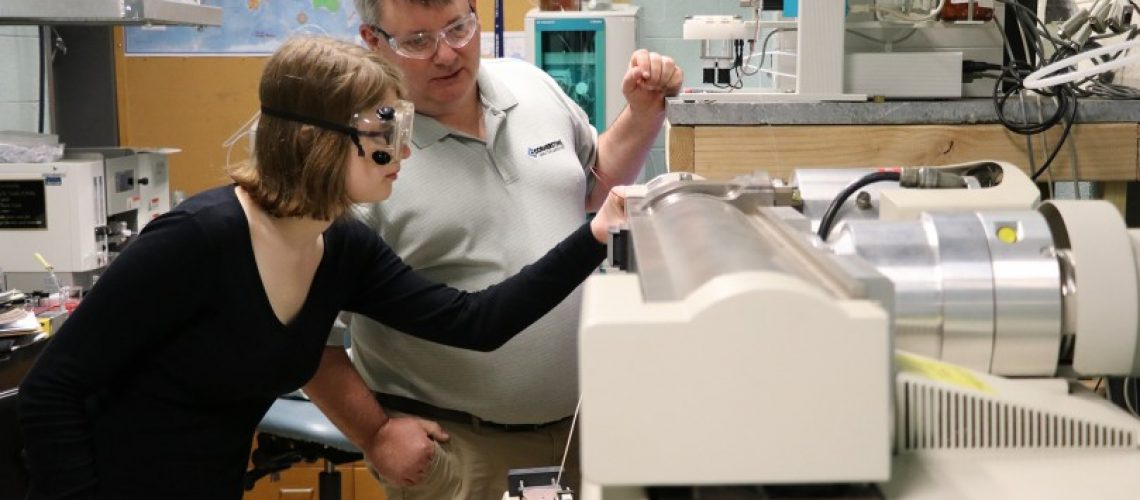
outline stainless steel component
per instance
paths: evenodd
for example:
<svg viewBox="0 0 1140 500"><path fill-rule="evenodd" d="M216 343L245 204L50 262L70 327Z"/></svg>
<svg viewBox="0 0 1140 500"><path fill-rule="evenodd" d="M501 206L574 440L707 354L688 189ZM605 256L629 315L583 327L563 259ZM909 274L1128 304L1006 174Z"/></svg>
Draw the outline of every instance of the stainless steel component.
<svg viewBox="0 0 1140 500"><path fill-rule="evenodd" d="M1070 36L1077 32L1089 19L1089 11L1085 8L1080 8L1077 13L1061 24L1060 28L1058 28L1058 36L1065 38Z"/></svg>
<svg viewBox="0 0 1140 500"><path fill-rule="evenodd" d="M988 160L941 167L912 167L900 169L900 182L879 182L865 186L858 192L869 198L869 207L860 206L859 195L839 209L831 234L837 234L846 220L878 220L880 216L880 194L885 190L896 190L900 187L928 189L979 189L995 187L1002 183L1005 170L1003 166ZM879 169L797 169L790 183L800 194L803 212L812 222L813 228L817 228L826 209L844 188L859 179ZM1026 176L1025 182L1032 186Z"/></svg>
<svg viewBox="0 0 1140 500"><path fill-rule="evenodd" d="M873 299L891 314L895 347L994 374L1008 376L1052 376L1071 360L1076 368L1079 349L1140 349L1140 341L1124 339L1136 331L1122 319L1138 306L1128 296L1135 293L1137 277L1132 272L1114 273L1105 269L1140 269L1140 232L1128 233L1114 208L1081 204L1055 213L1047 203L1040 211L1016 209L916 212L913 220L865 220L861 210L852 210L846 227L825 244L811 233L810 219L786 206L778 206L784 191L789 201L803 191L803 212L810 212L814 190L829 180L836 190L868 172L797 172L798 185L789 190L760 173L727 183L673 179L656 183L628 203L632 270L638 274L645 301L678 301L717 276L744 271L768 271L797 276L835 296ZM1004 170L995 163L974 163L953 172L970 190L1002 185ZM1075 230L1084 244L1082 294L1077 294L1077 254L1070 239ZM1085 374L1122 374L1119 368L1085 365ZM1117 260L1105 261L1106 241L1112 241ZM865 206L877 198L869 194L852 204ZM877 289L873 277L890 279ZM1092 228L1105 225L1112 238Z"/></svg>
<svg viewBox="0 0 1140 500"><path fill-rule="evenodd" d="M9 24L53 25L66 24L132 25L181 25L220 26L222 21L222 11L221 7L166 0L4 0L0 5L0 25Z"/></svg>
<svg viewBox="0 0 1140 500"><path fill-rule="evenodd" d="M858 255L873 265L893 282L895 295L894 340L896 348L940 359L942 352L942 337L941 333L943 297L940 276L932 271L938 268L938 254L929 242L926 228L917 221L889 222L854 221L837 235L831 247L840 255Z"/></svg>
<svg viewBox="0 0 1140 500"><path fill-rule="evenodd" d="M712 197L701 195L671 197L654 207L653 229L661 246L664 266L672 271L672 290L659 298L677 299L686 296L705 282L718 275L747 270L777 270L777 266L772 260L777 251L771 242L757 237L756 230L741 211ZM660 291L646 288L646 297L651 298Z"/></svg>
<svg viewBox="0 0 1140 500"><path fill-rule="evenodd" d="M929 189L932 188L966 188L967 186L964 178L961 176L941 168L930 167L901 168L899 184L901 187Z"/></svg>
<svg viewBox="0 0 1140 500"><path fill-rule="evenodd" d="M986 236L973 213L960 214L928 214L923 221L936 238L943 298L942 325L942 360L989 372L991 364L995 317L993 273L986 243Z"/></svg>
<svg viewBox="0 0 1140 500"><path fill-rule="evenodd" d="M798 169L790 183L798 189L802 202L802 212L811 222L813 231L817 229L824 213L832 201L843 188L862 177L875 171L875 169ZM896 188L898 184L891 182L882 182L866 186L860 192L867 192L869 197L867 208L856 207L857 196L842 207L836 217L836 225L832 229L832 234L837 234L847 220L877 220L879 216L879 192L885 188Z"/></svg>
<svg viewBox="0 0 1140 500"><path fill-rule="evenodd" d="M631 233L637 236L633 239L636 268L642 272L643 294L649 300L669 300L684 296L716 275L745 269L771 269L770 257L772 250L769 244L756 238L755 230L734 203L746 208L758 204L771 205L771 186L757 185L748 186L699 181L668 183L649 190L645 198L630 204L629 222ZM723 254L709 259L709 251Z"/></svg>
<svg viewBox="0 0 1140 500"><path fill-rule="evenodd" d="M1063 323L1061 290L1063 285L1060 266L1053 252L1053 238L1044 217L1023 217L1020 213L998 212L978 213L986 235L994 281L995 333L990 373L1012 376L1055 375Z"/></svg>
<svg viewBox="0 0 1140 500"><path fill-rule="evenodd" d="M1062 316L1063 317L1062 334L1071 336L1076 334L1076 299L1077 291L1075 272L1076 267L1071 250L1054 248L1053 252L1056 256L1060 268L1061 276Z"/></svg>
<svg viewBox="0 0 1140 500"><path fill-rule="evenodd" d="M788 272L804 277L835 294L842 297L864 296L863 285L830 260L826 252L820 252L811 245L810 234L796 229L806 227L806 222L798 215L799 223L788 223L791 217L786 207L773 207L779 189L790 195L791 190L772 186L765 175L751 177L752 182L731 184L701 181L675 182L654 185L641 200L630 198L627 203L633 253L631 269L639 273L644 299L654 301L679 300L716 276L742 271L762 270Z"/></svg>
<svg viewBox="0 0 1140 500"><path fill-rule="evenodd" d="M840 255L860 255L895 283L895 341L898 348L1001 375L1052 375L1056 370L1061 328L1061 272L1052 248L1052 237L1043 217L1035 211L987 213L947 213L927 214L919 221L891 222L852 221L831 246Z"/></svg>

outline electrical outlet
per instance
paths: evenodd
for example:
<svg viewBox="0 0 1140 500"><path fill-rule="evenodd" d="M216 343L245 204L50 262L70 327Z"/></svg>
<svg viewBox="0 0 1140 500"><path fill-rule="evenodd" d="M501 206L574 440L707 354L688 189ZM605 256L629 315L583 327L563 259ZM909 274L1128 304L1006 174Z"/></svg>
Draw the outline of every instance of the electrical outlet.
<svg viewBox="0 0 1140 500"><path fill-rule="evenodd" d="M731 83L731 68L717 68L717 83L726 85Z"/></svg>

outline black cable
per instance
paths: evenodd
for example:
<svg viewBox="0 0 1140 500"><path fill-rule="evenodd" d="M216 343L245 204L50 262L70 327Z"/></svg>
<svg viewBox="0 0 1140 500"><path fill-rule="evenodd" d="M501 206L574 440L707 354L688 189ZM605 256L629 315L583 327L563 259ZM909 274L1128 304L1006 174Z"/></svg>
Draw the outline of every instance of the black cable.
<svg viewBox="0 0 1140 500"><path fill-rule="evenodd" d="M767 51L768 43L775 34L782 31L790 31L785 28L774 28L767 33L763 40L761 47L760 61L756 66L757 70L750 72L745 67L744 75L752 76L758 73L762 67L766 58L768 58Z"/></svg>
<svg viewBox="0 0 1140 500"><path fill-rule="evenodd" d="M1005 67L995 84L993 100L997 117L1008 130L1021 135L1034 135L1045 131L1060 123L1065 116L1070 106L1068 101L1077 99L1075 93L1066 86L1059 86L1051 93L1040 92L1040 94L1054 97L1057 101L1057 106L1054 112L1046 119L1039 123L1030 122L1027 117L1023 117L1023 123L1016 123L1006 116L1005 107L1009 99L1023 91L1023 76L1027 76L1029 72L1020 71ZM1007 83L1005 91L1001 90L1001 83Z"/></svg>
<svg viewBox="0 0 1140 500"><path fill-rule="evenodd" d="M1064 124L1060 138L1045 162L1031 176L1031 180L1036 181L1043 173L1047 171L1050 166L1064 144L1069 135L1072 126L1075 121L1077 110L1077 101L1075 97L1071 99L1071 110L1069 118L1063 120Z"/></svg>
<svg viewBox="0 0 1140 500"><path fill-rule="evenodd" d="M822 216L818 230L818 234L821 239L826 241L832 227L839 211L848 198L857 191L870 184L883 181L898 181L900 178L900 173L896 171L879 171L870 173L851 183L838 193L829 205Z"/></svg>
<svg viewBox="0 0 1140 500"><path fill-rule="evenodd" d="M45 131L45 107L46 101L45 97L46 75L46 53L44 48L46 42L44 33L52 28L44 26L39 28L39 65L38 70L39 80L38 99L39 103L38 116L38 132L42 135Z"/></svg>
<svg viewBox="0 0 1140 500"><path fill-rule="evenodd" d="M1064 127L1059 139L1048 155L1044 163L1032 171L1031 178L1035 180L1048 170L1069 137L1077 117L1078 99L1083 96L1094 95L1094 91L1080 87L1090 79L1030 91L1040 96L1050 97L1056 104L1055 110L1045 119L1031 121L1023 108L1020 122L1016 122L1006 115L1006 105L1011 97L1021 97L1025 91L1024 79L1038 69L1078 53L1084 48L1071 42L1054 37L1033 10L1014 0L998 0L1007 5L1007 21L1011 20L1021 36L1019 42L1023 42L1024 60L1014 55L1010 38L1015 36L1013 30L1007 35L1005 29L998 25L1009 59L1008 64L1002 68L993 90L993 100L997 117L1006 129L1018 134L1028 136L1046 132L1061 123ZM1106 86L1096 88L1095 92L1111 93L1115 90ZM1072 68L1066 68L1057 73L1070 72Z"/></svg>

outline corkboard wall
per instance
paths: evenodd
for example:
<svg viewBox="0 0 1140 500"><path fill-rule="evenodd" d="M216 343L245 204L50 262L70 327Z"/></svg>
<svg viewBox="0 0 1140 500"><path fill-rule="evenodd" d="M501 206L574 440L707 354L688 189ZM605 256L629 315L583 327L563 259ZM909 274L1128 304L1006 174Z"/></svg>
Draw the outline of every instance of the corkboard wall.
<svg viewBox="0 0 1140 500"><path fill-rule="evenodd" d="M224 172L225 154L222 143L248 119L258 107L257 85L266 57L122 57L122 29L116 31L117 56L116 61L117 100L120 129L119 134L122 145L133 147L152 147L157 146L178 148L183 151L170 157L171 190L182 190L188 195L227 182ZM231 161L243 159L242 149L236 147Z"/></svg>
<svg viewBox="0 0 1140 500"><path fill-rule="evenodd" d="M226 182L223 170L226 159L222 143L247 120L257 108L257 83L266 57L124 57L123 31L119 27L115 31L117 102L121 145L131 147L175 147L183 151L171 157L171 187L189 195ZM539 0L504 0L505 31L522 31L525 13ZM477 7L484 31L493 31L493 0L478 0ZM230 162L245 158L242 148L234 148Z"/></svg>

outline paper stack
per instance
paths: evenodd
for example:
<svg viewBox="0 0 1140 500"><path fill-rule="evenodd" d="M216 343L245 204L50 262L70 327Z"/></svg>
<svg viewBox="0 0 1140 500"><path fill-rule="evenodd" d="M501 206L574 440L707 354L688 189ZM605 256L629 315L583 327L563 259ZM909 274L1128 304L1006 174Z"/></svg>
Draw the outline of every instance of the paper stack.
<svg viewBox="0 0 1140 500"><path fill-rule="evenodd" d="M0 337L6 337L39 333L41 329L39 322L34 314L24 306L26 299L25 294L17 290L11 290L0 293Z"/></svg>

